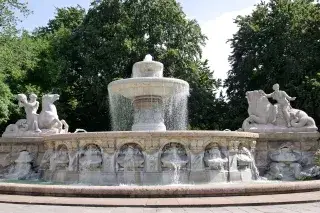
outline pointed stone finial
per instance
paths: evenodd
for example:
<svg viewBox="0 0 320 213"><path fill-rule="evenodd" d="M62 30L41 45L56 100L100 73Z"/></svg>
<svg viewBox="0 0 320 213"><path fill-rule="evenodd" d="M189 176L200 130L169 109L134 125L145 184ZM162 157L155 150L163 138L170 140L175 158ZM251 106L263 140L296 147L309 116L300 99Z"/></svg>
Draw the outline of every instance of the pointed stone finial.
<svg viewBox="0 0 320 213"><path fill-rule="evenodd" d="M149 62L153 60L153 57L149 54L147 54L144 59L143 61L148 61Z"/></svg>

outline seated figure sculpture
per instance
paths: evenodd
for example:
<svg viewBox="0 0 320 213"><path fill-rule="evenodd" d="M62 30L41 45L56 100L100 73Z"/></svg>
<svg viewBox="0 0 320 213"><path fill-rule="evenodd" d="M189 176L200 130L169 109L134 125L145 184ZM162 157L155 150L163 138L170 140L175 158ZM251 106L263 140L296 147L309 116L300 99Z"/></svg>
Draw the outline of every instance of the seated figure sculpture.
<svg viewBox="0 0 320 213"><path fill-rule="evenodd" d="M83 151L80 155L79 164L81 172L82 171L90 171L99 170L101 167L103 160L101 151L99 147L93 144L89 144L89 145L85 147Z"/></svg>
<svg viewBox="0 0 320 213"><path fill-rule="evenodd" d="M39 103L35 94L31 94L28 101L26 94L17 94L18 103L19 107L24 107L26 115L26 119L22 119L18 120L15 124L9 124L1 137L30 137L39 136L47 134L51 134L68 133L68 124L63 120L59 120L56 107L54 104L55 101L59 99L59 95L55 94L47 94L42 97L42 109L39 115L37 111L39 107Z"/></svg>
<svg viewBox="0 0 320 213"><path fill-rule="evenodd" d="M127 146L125 146L119 154L117 158L117 162L119 165L119 171L134 171L141 170L143 167L144 159L143 155L137 146L129 145Z"/></svg>
<svg viewBox="0 0 320 213"><path fill-rule="evenodd" d="M252 132L313 132L318 130L315 124L314 119L308 116L304 111L292 108L289 101L293 101L297 98L293 97L290 97L285 91L281 91L278 84L273 85L274 92L267 94L261 90L249 91L245 94L249 105L248 110L249 117L244 121L242 126L242 130ZM269 102L268 98L272 98L278 102L274 105Z"/></svg>
<svg viewBox="0 0 320 213"><path fill-rule="evenodd" d="M240 144L238 148L238 152L236 156L238 170L251 170L252 175L253 179L258 179L259 177L259 173L257 167L256 167L254 158L251 153L246 147L241 144Z"/></svg>
<svg viewBox="0 0 320 213"><path fill-rule="evenodd" d="M210 169L215 170L224 170L227 165L228 160L224 155L223 157L220 150L218 144L213 144L213 146L207 151L206 152L204 156L204 160L206 164Z"/></svg>

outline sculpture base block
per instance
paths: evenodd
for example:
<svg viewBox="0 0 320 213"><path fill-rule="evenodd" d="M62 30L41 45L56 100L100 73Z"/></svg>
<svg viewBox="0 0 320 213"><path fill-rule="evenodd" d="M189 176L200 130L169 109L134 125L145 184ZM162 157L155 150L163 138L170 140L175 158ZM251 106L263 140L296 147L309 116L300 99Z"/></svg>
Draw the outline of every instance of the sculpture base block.
<svg viewBox="0 0 320 213"><path fill-rule="evenodd" d="M66 130L61 130L60 133L58 129L54 128L55 129L42 129L41 132L29 131L20 131L20 130L16 132L4 132L2 135L3 138L10 138L27 137L41 137L46 135L61 134L68 133L64 131Z"/></svg>

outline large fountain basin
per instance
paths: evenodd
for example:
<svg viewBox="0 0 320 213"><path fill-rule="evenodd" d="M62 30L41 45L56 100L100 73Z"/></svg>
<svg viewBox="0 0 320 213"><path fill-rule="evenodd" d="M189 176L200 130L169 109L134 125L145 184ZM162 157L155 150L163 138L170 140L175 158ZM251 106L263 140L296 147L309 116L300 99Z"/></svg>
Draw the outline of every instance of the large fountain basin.
<svg viewBox="0 0 320 213"><path fill-rule="evenodd" d="M142 78L137 78L123 79L111 82L108 86L109 93L111 92L115 94L118 94L130 99L134 99L134 97L141 96L151 95L155 96L168 97L174 94L185 93L189 92L189 85L186 81L178 79L172 78L168 78L146 77L140 77Z"/></svg>

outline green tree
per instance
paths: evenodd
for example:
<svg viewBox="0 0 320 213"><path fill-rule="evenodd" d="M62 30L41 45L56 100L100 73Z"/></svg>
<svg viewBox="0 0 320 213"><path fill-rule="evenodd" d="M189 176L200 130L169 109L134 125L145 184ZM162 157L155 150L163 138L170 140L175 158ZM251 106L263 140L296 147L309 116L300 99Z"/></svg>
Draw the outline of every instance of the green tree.
<svg viewBox="0 0 320 213"><path fill-rule="evenodd" d="M17 35L18 32L16 28L16 25L19 20L16 15L18 11L23 15L27 16L30 12L27 8L27 3L21 3L17 0L0 0L0 125L4 125L9 118L11 114L15 112L13 105L13 95L14 93L11 87L10 82L17 80L14 87L19 87L19 82L23 77L25 71L21 70L30 66L30 62L29 60L32 56L25 52L29 46L24 43L28 41L21 42L21 38L27 36L23 33L20 39Z"/></svg>
<svg viewBox="0 0 320 213"><path fill-rule="evenodd" d="M32 74L37 67L40 60L39 55L44 49L48 48L48 41L41 39L35 39L26 32L24 32L19 36L12 36L11 38L7 38L5 43L0 44L0 81L2 85L0 91L0 99L2 99L2 107L0 117L0 124L6 125L3 122L7 121L11 117L11 122L15 122L19 115L19 111L16 104L15 95L19 93L27 93L34 92L40 95L42 91L40 87L33 83L28 79L32 78Z"/></svg>
<svg viewBox="0 0 320 213"><path fill-rule="evenodd" d="M297 100L292 103L293 107L304 110L311 116L315 118L317 124L320 124L320 98L319 94L320 40L320 5L311 0L272 0L268 3L262 2L258 4L252 14L247 16L239 16L235 21L239 28L237 32L230 41L233 49L232 55L228 58L233 68L229 71L225 84L229 100L228 119L230 128L235 129L241 127L241 123L247 116L247 103L245 97L245 92L251 90L262 89L267 92L271 92L273 83L279 83L282 89L292 96L297 96Z"/></svg>
<svg viewBox="0 0 320 213"><path fill-rule="evenodd" d="M201 49L205 42L206 38L201 32L200 27L196 21L187 19L180 6L175 0L156 0L152 1L146 0L105 0L98 3L93 3L79 27L71 30L68 36L62 36L62 44L59 53L59 64L63 65L57 81L61 85L57 88L62 94L60 103L71 126L85 128L89 130L110 130L110 119L108 103L107 85L116 78L126 78L130 77L133 64L141 60L148 52L157 60L163 62L165 66L164 75L168 77L178 77L189 82L191 90L189 113L192 128L200 128L207 129L215 126L215 120L207 120L207 112L213 112L215 90L219 83L212 77L212 73L205 62L201 60Z"/></svg>
<svg viewBox="0 0 320 213"><path fill-rule="evenodd" d="M16 25L18 21L20 21L21 20L17 17L17 13L21 13L23 16L27 16L30 12L27 7L27 3L23 3L18 0L0 0L0 33L4 33L9 34L16 33Z"/></svg>

